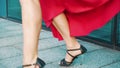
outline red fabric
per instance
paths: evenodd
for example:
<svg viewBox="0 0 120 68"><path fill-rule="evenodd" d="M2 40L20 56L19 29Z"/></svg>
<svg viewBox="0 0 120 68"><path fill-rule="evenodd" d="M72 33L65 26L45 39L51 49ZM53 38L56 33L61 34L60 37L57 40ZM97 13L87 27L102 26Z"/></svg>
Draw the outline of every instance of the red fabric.
<svg viewBox="0 0 120 68"><path fill-rule="evenodd" d="M105 25L106 23L120 11L120 5L119 7L120 1L120 0L40 0L42 10L42 14L44 22L46 23L47 27L50 27L53 33L54 37L59 38L57 39L62 40L62 37L61 36L54 26L53 27L52 20L53 18L61 13L65 13L66 16L68 20L70 31L71 36L85 36L92 32L93 31L98 29Z"/></svg>

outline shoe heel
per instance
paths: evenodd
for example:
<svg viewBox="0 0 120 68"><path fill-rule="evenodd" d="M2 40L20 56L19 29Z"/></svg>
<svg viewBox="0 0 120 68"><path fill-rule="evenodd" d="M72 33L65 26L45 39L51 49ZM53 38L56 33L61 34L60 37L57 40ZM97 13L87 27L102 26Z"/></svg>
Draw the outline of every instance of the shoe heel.
<svg viewBox="0 0 120 68"><path fill-rule="evenodd" d="M80 55L82 56L79 58L81 58L80 65L82 65L84 61L84 55Z"/></svg>
<svg viewBox="0 0 120 68"><path fill-rule="evenodd" d="M87 49L85 47L81 46L83 52L81 56L81 60L80 65L82 65L85 59L85 56L84 56L87 51Z"/></svg>
<svg viewBox="0 0 120 68"><path fill-rule="evenodd" d="M38 58L37 59L37 64L38 64L40 68L43 68L46 64L42 59Z"/></svg>

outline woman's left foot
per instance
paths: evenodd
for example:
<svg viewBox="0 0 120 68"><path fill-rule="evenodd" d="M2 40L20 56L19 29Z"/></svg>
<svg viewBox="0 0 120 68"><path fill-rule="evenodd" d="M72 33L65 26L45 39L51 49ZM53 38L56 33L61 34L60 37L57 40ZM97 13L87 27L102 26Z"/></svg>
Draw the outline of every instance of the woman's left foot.
<svg viewBox="0 0 120 68"><path fill-rule="evenodd" d="M70 66L74 60L76 58L80 55L86 52L88 50L83 46L81 44L81 47L76 49L68 49L67 52L67 58L64 58L62 61L61 59L60 66ZM68 58L70 59L67 59Z"/></svg>

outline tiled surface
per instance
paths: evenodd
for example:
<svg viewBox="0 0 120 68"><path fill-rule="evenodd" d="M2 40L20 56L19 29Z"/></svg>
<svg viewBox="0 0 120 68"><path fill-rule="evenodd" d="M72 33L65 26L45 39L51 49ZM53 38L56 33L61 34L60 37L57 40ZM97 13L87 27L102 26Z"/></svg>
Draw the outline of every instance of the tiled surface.
<svg viewBox="0 0 120 68"><path fill-rule="evenodd" d="M44 60L47 64L45 67L46 68L120 68L120 51L117 51L103 47L97 45L93 43L89 43L85 41L79 40L78 41L84 46L88 49L88 52L83 55L79 56L73 63L70 67L60 67L59 65L59 61L64 58L66 49L65 43L62 41L58 41L57 39L53 38L52 33L50 31L42 30L40 36L38 49L39 51L39 57ZM22 37L23 36L22 31L22 26L21 24L6 20L2 19L0 19L0 68L21 68L22 62L22 48L23 44ZM80 65L81 64L83 65Z"/></svg>
<svg viewBox="0 0 120 68"><path fill-rule="evenodd" d="M7 66L4 68L16 68L21 66L22 64L22 59L21 61L22 57L23 56L15 56L17 57L13 57L2 60L0 60L0 63L5 66ZM5 67L0 67L3 68Z"/></svg>
<svg viewBox="0 0 120 68"><path fill-rule="evenodd" d="M22 31L20 31L16 30L18 31L14 31L2 32L0 34L0 38L10 37L13 36L11 37L16 36L22 36Z"/></svg>
<svg viewBox="0 0 120 68"><path fill-rule="evenodd" d="M48 38L53 38L53 36L51 32L47 31L42 31L40 34L40 39L48 39L46 38L50 39Z"/></svg>
<svg viewBox="0 0 120 68"><path fill-rule="evenodd" d="M2 60L10 57L17 56L21 55L22 54L21 51L20 51L17 49L13 47L1 47L0 50L0 61L2 58Z"/></svg>
<svg viewBox="0 0 120 68"><path fill-rule="evenodd" d="M120 58L120 52L114 52L113 50L105 49L101 49L90 53L85 54L84 58L85 58L83 67L84 66L86 68L98 68L111 63L115 61L120 60L119 56Z"/></svg>
<svg viewBox="0 0 120 68"><path fill-rule="evenodd" d="M120 62L119 61L113 64L107 65L109 66L101 67L104 68L120 68Z"/></svg>
<svg viewBox="0 0 120 68"><path fill-rule="evenodd" d="M0 68L7 68L1 64L0 63Z"/></svg>
<svg viewBox="0 0 120 68"><path fill-rule="evenodd" d="M23 42L22 41L22 37L20 36L12 36L14 37L9 37L1 38L0 41L0 47L3 46L9 46L19 43Z"/></svg>
<svg viewBox="0 0 120 68"><path fill-rule="evenodd" d="M64 50L59 47L55 48L53 48L42 51L39 51L39 55L41 59L42 59L47 63L52 63L57 61L63 58L64 54L65 56Z"/></svg>
<svg viewBox="0 0 120 68"><path fill-rule="evenodd" d="M47 38L49 39L44 39L39 41L39 50L49 48L60 46L65 45L65 43L61 41L60 43L57 39L51 38ZM47 42L47 43L46 44L46 42Z"/></svg>

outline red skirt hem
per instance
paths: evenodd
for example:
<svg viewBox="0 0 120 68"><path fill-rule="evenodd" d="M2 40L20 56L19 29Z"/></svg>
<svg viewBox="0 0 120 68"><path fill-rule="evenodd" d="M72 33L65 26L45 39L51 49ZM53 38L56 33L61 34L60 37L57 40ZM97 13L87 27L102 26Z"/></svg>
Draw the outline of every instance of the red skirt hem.
<svg viewBox="0 0 120 68"><path fill-rule="evenodd" d="M101 6L89 11L77 13L70 12L67 10L66 10L65 6L60 6L62 7L56 6L59 8L54 7L56 8L52 7L53 8L55 8L50 10L49 8L50 11L46 10L48 8L43 6L45 6L44 4L46 3L41 3L43 18L43 19L46 24L48 28L49 26L52 31L54 37L58 38L58 40L63 40L62 36L60 34L53 25L52 22L53 18L54 18L61 13L65 13L66 16L68 20L68 22L70 29L70 35L73 36L84 36L88 35L93 31L101 28L106 24L107 24L109 20L113 18L119 11L120 13L120 9L119 5L120 1L118 0L111 0L111 2L109 2Z"/></svg>

